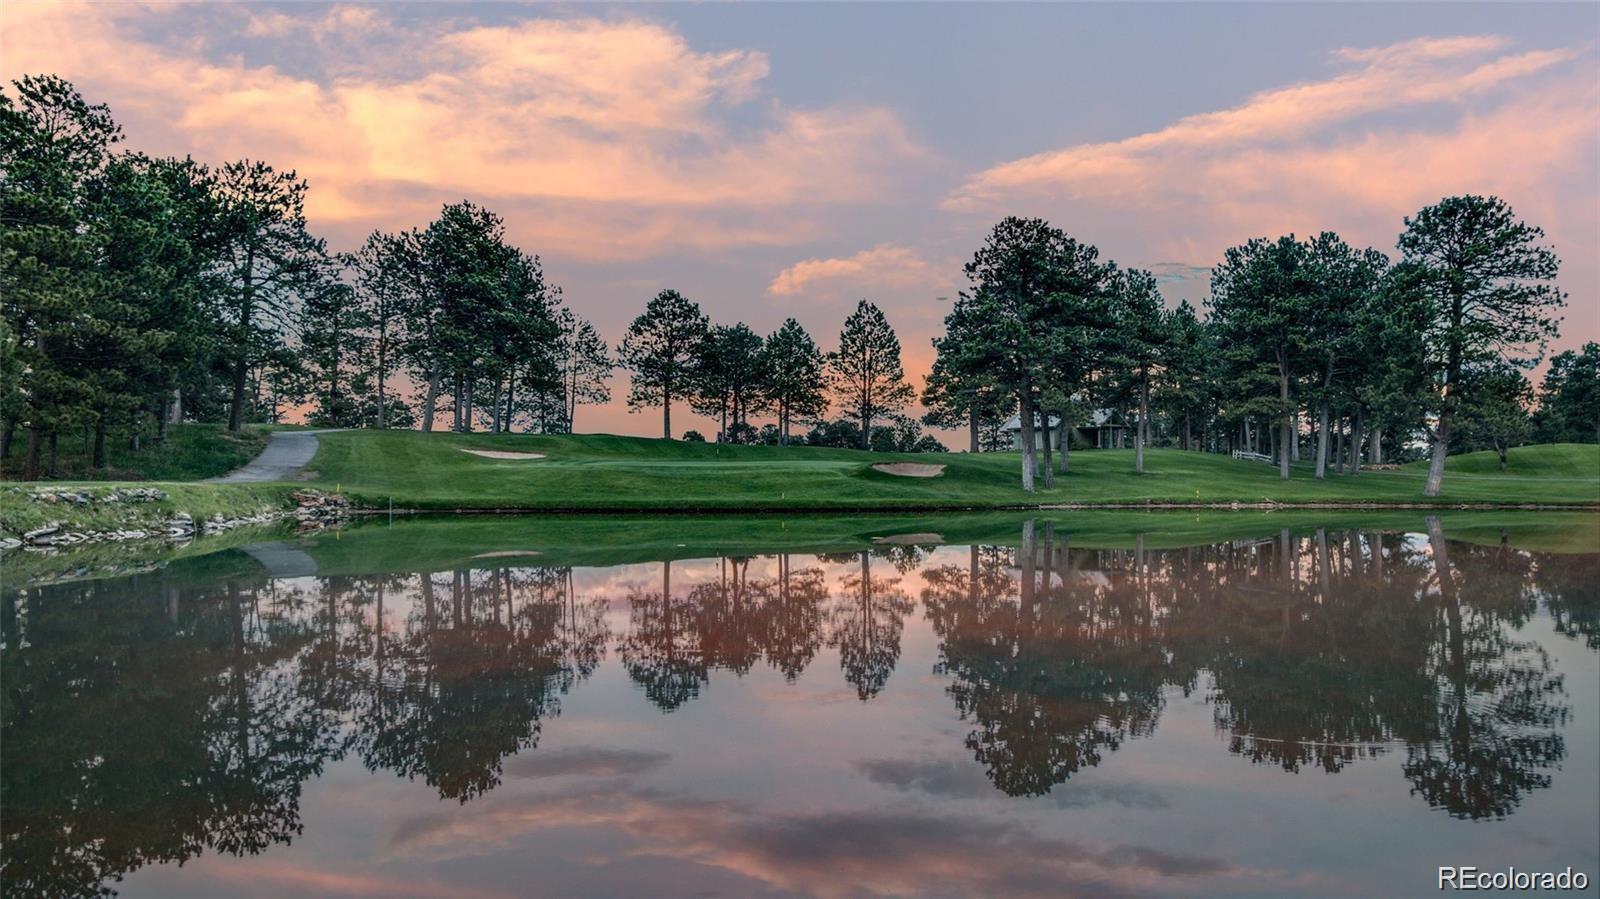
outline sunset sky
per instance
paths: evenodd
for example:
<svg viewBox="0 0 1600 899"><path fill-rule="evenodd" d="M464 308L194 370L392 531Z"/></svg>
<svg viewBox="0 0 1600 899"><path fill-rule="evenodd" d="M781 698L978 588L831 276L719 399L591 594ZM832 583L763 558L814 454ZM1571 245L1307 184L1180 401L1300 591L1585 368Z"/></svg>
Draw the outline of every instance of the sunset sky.
<svg viewBox="0 0 1600 899"><path fill-rule="evenodd" d="M1600 5L1509 5L624 5L44 5L14 1L0 8L0 69L5 77L55 72L113 110L133 148L215 162L255 157L308 178L311 226L336 249L353 249L369 231L425 224L443 203L469 198L503 215L513 242L539 255L571 306L613 342L656 290L676 287L718 320L768 331L793 314L828 348L859 297L878 302L901 334L910 378L919 388L964 262L996 219L1006 214L1042 215L1122 264L1150 268L1163 277L1169 301L1203 299L1208 271L1226 247L1255 236L1328 230L1392 253L1403 216L1450 193L1498 193L1556 245L1569 302L1558 350L1600 337ZM651 434L659 413L628 414L620 374L611 407L580 411L577 429Z"/></svg>

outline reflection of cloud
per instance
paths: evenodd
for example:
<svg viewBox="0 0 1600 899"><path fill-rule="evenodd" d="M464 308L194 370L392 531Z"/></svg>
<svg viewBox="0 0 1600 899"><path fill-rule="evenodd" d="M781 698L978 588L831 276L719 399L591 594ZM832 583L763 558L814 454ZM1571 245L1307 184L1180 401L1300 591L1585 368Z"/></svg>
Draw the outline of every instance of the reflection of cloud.
<svg viewBox="0 0 1600 899"><path fill-rule="evenodd" d="M505 891L468 887L455 882L447 883L427 879L407 878L403 879L338 871L323 871L283 862L275 857L229 859L229 864L205 867L212 878L237 885L240 892L268 887L277 888L287 894L342 896L406 897L437 897L446 895L463 899L506 899L517 894Z"/></svg>
<svg viewBox="0 0 1600 899"><path fill-rule="evenodd" d="M817 258L802 260L782 270L769 285L768 292L780 296L792 296L800 293L814 282L844 282L850 286L905 287L932 283L935 279L932 267L914 250L889 244L883 244L843 258Z"/></svg>
<svg viewBox="0 0 1600 899"><path fill-rule="evenodd" d="M505 774L512 777L539 778L564 776L615 777L642 773L664 766L671 758L670 753L601 747L576 747L568 749L526 752L511 759L504 766Z"/></svg>
<svg viewBox="0 0 1600 899"><path fill-rule="evenodd" d="M956 799L988 799L1003 795L984 775L980 767L965 760L945 760L929 757L864 759L855 763L857 770L874 783L903 792L916 792L939 798ZM1105 804L1114 804L1129 808L1156 809L1169 807L1170 800L1159 792L1132 784L1114 784L1084 783L1074 780L1058 785L1051 790L1048 799L1060 807L1077 808Z"/></svg>
<svg viewBox="0 0 1600 899"><path fill-rule="evenodd" d="M766 55L752 50L697 51L673 28L638 19L525 18L509 25L398 29L365 8L340 7L317 13L248 11L242 28L263 60L208 58L202 40L168 43L144 37L154 13L133 5L11 5L3 48L5 75L51 70L77 82L90 99L107 101L141 149L192 154L213 163L250 155L296 171L312 183L308 211L319 223L406 224L437 209L440 202L470 196L494 206L519 205L511 220L514 238L593 257L642 256L661 249L787 243L813 233L801 210L879 197L900 166L924 155L892 111L872 106L791 107L772 101L753 108L769 69ZM298 75L264 62L265 55L289 42L338 74L334 78ZM386 59L366 59L327 37L382 30ZM396 56L415 61L410 71L384 71ZM167 146L149 146L140 133L162 134Z"/></svg>
<svg viewBox="0 0 1600 899"><path fill-rule="evenodd" d="M771 888L824 897L847 896L976 895L1055 896L1083 893L1111 896L1174 885L1174 878L1240 876L1239 870L1219 860L1134 846L1098 846L1039 836L1020 823L908 811L849 811L774 816L741 804L664 797L646 792L612 790L537 795L476 804L471 815L442 812L434 818L411 822L396 833L389 851L408 856L478 854L517 835L540 829L598 827L619 831L637 841L628 854L688 861L740 874Z"/></svg>

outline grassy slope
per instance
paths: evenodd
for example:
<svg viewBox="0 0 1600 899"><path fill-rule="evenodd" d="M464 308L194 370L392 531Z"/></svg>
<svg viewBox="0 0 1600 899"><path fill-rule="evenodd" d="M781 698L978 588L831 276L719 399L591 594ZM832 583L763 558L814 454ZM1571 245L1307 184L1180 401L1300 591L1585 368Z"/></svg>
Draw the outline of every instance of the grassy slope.
<svg viewBox="0 0 1600 899"><path fill-rule="evenodd" d="M772 510L983 508L1029 503L1260 502L1301 503L1422 503L1423 467L1313 480L1308 463L1297 466L1290 481L1280 481L1273 467L1216 455L1157 449L1147 452L1147 474L1133 474L1131 450L1074 453L1072 474L1058 477L1056 488L1031 495L1019 490L1017 454L892 455L823 448L729 447L607 435L571 436L422 434L415 432L351 432L324 435L313 468L319 487L340 489L371 506L424 509ZM1501 474L1476 454L1452 460L1440 503L1600 503L1600 446L1561 445L1513 450L1510 472ZM896 477L871 470L872 463L896 460L947 464L944 476L928 479ZM548 457L537 461L487 459L459 451L465 447L543 453Z"/></svg>
<svg viewBox="0 0 1600 899"><path fill-rule="evenodd" d="M60 523L70 530L148 529L162 527L176 512L186 512L196 520L208 519L219 514L225 517L252 515L270 509L288 508L294 504L290 495L294 488L286 485L194 484L156 482L138 485L156 487L167 493L167 499L158 502L73 505L34 502L24 495L22 487L0 487L0 535L17 536L52 523ZM115 485L50 482L46 487L94 495L108 490Z"/></svg>
<svg viewBox="0 0 1600 899"><path fill-rule="evenodd" d="M106 470L94 470L79 438L64 438L58 442L61 480L136 481L190 481L216 477L241 466L260 453L269 436L266 428L250 427L238 433L229 433L223 425L190 423L170 427L166 440L161 442L146 440L139 451L130 450L124 438L108 438ZM21 435L12 443L10 455L4 462L4 475L8 478L20 477L26 452L26 440Z"/></svg>

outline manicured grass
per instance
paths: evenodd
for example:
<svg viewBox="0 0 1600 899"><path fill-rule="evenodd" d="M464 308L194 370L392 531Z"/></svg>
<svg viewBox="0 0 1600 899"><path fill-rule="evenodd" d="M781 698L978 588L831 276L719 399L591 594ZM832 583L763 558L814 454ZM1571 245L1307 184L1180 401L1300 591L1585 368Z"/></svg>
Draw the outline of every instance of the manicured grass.
<svg viewBox="0 0 1600 899"><path fill-rule="evenodd" d="M1274 466L1210 454L1155 448L1147 453L1146 474L1133 473L1131 449L1074 452L1071 474L1057 476L1056 487L1029 495L1019 488L1017 453L925 455L890 454L808 447L734 447L607 435L556 436L356 431L321 435L321 450L311 466L318 487L343 490L368 506L420 509L669 511L787 511L997 508L1038 504L1255 503L1600 504L1600 446L1525 447L1510 473L1480 472L1473 457L1463 457L1468 470L1447 475L1443 495L1431 501L1422 496L1425 468L1364 472L1357 476L1330 473L1325 481L1314 481L1310 463L1297 464L1289 481L1281 481ZM872 464L893 461L945 464L943 476L926 479L898 477L873 470ZM539 460L494 460L461 452L467 448L546 454ZM1540 449L1553 460L1549 474L1541 466ZM1592 474L1581 475L1584 459L1590 460Z"/></svg>
<svg viewBox="0 0 1600 899"><path fill-rule="evenodd" d="M1506 472L1499 471L1499 455L1492 451L1475 452L1446 458L1447 481L1449 475L1487 475L1498 478L1536 477L1541 479L1568 478L1589 482L1600 479L1600 446L1593 444L1548 444L1513 448L1508 451ZM1428 461L1408 463L1406 471L1426 474Z"/></svg>
<svg viewBox="0 0 1600 899"><path fill-rule="evenodd" d="M169 427L165 440L146 439L139 450L130 450L125 437L107 438L107 468L96 470L81 438L63 436L58 442L60 480L135 481L193 481L219 476L241 466L260 453L268 438L266 427L252 426L234 434L219 424L188 423ZM19 434L12 444L3 472L6 479L21 478L26 452L26 436Z"/></svg>

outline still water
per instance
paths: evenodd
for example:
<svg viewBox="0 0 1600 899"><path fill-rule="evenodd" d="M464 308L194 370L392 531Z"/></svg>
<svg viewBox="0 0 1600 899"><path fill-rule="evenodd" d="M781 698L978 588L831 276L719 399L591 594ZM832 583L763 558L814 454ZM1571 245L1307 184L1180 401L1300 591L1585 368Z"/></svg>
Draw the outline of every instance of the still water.
<svg viewBox="0 0 1600 899"><path fill-rule="evenodd" d="M1257 516L1209 521L1142 516L892 522L406 521L154 559L71 565L5 560L0 809L4 895L246 896L811 895L1434 895L1438 865L1587 872L1592 893L1600 879L1600 555L1594 517L1540 518L1519 529L1473 516L1308 523Z"/></svg>

